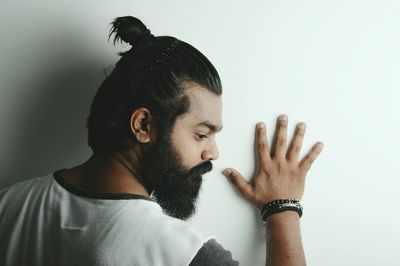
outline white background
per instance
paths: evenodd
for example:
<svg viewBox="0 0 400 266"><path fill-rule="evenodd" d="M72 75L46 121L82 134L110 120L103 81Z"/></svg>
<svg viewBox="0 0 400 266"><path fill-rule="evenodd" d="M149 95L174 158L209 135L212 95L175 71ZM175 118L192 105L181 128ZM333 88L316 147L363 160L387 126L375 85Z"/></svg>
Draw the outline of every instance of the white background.
<svg viewBox="0 0 400 266"><path fill-rule="evenodd" d="M110 22L117 16L131 15L139 17L157 35L172 35L192 44L205 54L219 70L224 86L224 129L218 136L220 159L215 162L215 171L206 175L197 215L189 222L205 233L212 234L244 265L263 265L265 260L264 234L259 219L258 211L243 201L221 173L225 167L234 167L250 178L254 168L254 129L257 121L266 121L270 141L278 114L287 113L289 117L291 135L297 122L304 121L308 125L303 154L317 141L323 141L326 147L309 173L303 199L304 215L301 219L303 239L308 265L400 265L397 253L399 245L399 207L400 167L398 162L400 146L399 89L400 52L400 2L385 0L285 1L281 0L255 1L144 1L99 1L3 0L0 5L0 141L0 187L81 163L91 155L86 143L85 121L93 95L104 78L103 69L112 67L118 59L117 52L124 48L106 41Z"/></svg>

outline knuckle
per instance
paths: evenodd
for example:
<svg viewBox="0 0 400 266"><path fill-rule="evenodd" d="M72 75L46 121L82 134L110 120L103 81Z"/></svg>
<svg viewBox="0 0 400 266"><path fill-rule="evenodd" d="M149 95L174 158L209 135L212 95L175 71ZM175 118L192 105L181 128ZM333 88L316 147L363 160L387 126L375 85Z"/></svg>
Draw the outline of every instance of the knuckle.
<svg viewBox="0 0 400 266"><path fill-rule="evenodd" d="M305 160L306 162L307 160L307 162L312 160L312 154L310 153L306 155Z"/></svg>
<svg viewBox="0 0 400 266"><path fill-rule="evenodd" d="M285 167L285 163L281 160L276 160L275 164L275 168L277 172L282 172L282 171Z"/></svg>
<svg viewBox="0 0 400 266"><path fill-rule="evenodd" d="M292 151L295 155L296 154L300 153L301 147L298 145L294 145Z"/></svg>
<svg viewBox="0 0 400 266"><path fill-rule="evenodd" d="M319 153L317 151L313 150L309 155L309 159L311 160L315 160L318 156Z"/></svg>
<svg viewBox="0 0 400 266"><path fill-rule="evenodd" d="M279 138L277 141L277 146L284 146L286 143L286 138Z"/></svg>
<svg viewBox="0 0 400 266"><path fill-rule="evenodd" d="M264 161L265 162L261 162L260 169L263 173L268 173L270 169L269 165Z"/></svg>
<svg viewBox="0 0 400 266"><path fill-rule="evenodd" d="M233 172L232 171L229 175L229 179L230 178L232 183L237 184L238 180L238 176Z"/></svg>
<svg viewBox="0 0 400 266"><path fill-rule="evenodd" d="M305 162L307 163L304 163L303 167L306 172L311 168L311 163L309 162Z"/></svg>
<svg viewBox="0 0 400 266"><path fill-rule="evenodd" d="M302 173L302 175L306 176L309 169L306 169L308 168L304 165L303 164L300 168L300 173Z"/></svg>
<svg viewBox="0 0 400 266"><path fill-rule="evenodd" d="M307 154L309 155L306 155L304 162L302 166L304 168L307 170L309 170L310 169L312 165L315 160L316 157L311 155L312 154Z"/></svg>
<svg viewBox="0 0 400 266"><path fill-rule="evenodd" d="M237 182L236 179L237 179L234 173L232 171L229 175L228 173L229 180L233 183L235 184Z"/></svg>
<svg viewBox="0 0 400 266"><path fill-rule="evenodd" d="M265 142L261 141L257 143L257 148L262 151L265 150L265 146L266 146Z"/></svg>
<svg viewBox="0 0 400 266"><path fill-rule="evenodd" d="M264 199L263 200L264 196L263 198L260 194L256 194L252 197L252 201L254 202L258 202L262 204L265 204L266 203Z"/></svg>
<svg viewBox="0 0 400 266"><path fill-rule="evenodd" d="M249 189L245 189L241 191L242 196L244 196L246 198L251 199L252 197L252 195Z"/></svg>

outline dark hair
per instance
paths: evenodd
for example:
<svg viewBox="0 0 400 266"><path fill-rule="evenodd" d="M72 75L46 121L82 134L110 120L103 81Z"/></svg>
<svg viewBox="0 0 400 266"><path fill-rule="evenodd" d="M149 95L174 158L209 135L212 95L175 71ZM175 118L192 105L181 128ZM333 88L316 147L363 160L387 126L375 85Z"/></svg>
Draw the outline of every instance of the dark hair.
<svg viewBox="0 0 400 266"><path fill-rule="evenodd" d="M120 54L122 56L109 76L104 80L96 94L92 103L87 121L88 135L88 144L95 153L111 153L118 150L134 147L136 141L131 132L130 125L130 117L134 110L143 107L149 109L156 124L158 131L168 135L176 119L180 115L185 113L189 110L190 104L184 90L186 84L195 83L218 95L222 95L222 85L217 71L208 59L199 51L189 44L170 36L153 36L144 24L137 18L127 16L116 18L112 23L109 38L115 33L114 43L121 40L130 44L132 48L128 51Z"/></svg>

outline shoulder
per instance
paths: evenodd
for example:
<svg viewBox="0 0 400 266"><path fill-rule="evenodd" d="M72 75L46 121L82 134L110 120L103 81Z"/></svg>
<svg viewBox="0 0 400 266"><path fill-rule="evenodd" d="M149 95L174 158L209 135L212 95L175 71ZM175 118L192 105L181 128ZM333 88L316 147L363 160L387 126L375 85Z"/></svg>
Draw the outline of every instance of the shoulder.
<svg viewBox="0 0 400 266"><path fill-rule="evenodd" d="M41 195L40 191L46 189L50 184L51 186L52 180L51 175L45 175L47 176L37 177L23 181L18 182L12 185L2 189L0 189L0 201L9 201L14 202L19 199L23 200L27 200L27 198L31 198L35 196Z"/></svg>
<svg viewBox="0 0 400 266"><path fill-rule="evenodd" d="M161 208L157 203L145 200L134 200L127 203L119 213L118 218L114 224L112 239L103 239L101 243L107 245L106 251L110 249L110 245L115 246L115 250L120 253L121 257L131 253L138 265L188 265L202 247L211 237L203 234L187 222L171 217L163 213Z"/></svg>
<svg viewBox="0 0 400 266"><path fill-rule="evenodd" d="M142 206L140 208L141 216L135 210L132 217L136 218L140 217L138 221L143 229L149 234L153 235L159 242L167 243L171 243L171 240L176 242L173 242L176 247L182 246L182 248L187 247L192 247L198 249L212 236L205 235L187 222L164 214L161 208L157 203L141 200L140 202Z"/></svg>
<svg viewBox="0 0 400 266"><path fill-rule="evenodd" d="M203 265L216 266L234 266L239 265L239 261L233 260L231 252L225 249L214 239L211 239L206 242L198 252L191 262L189 266L199 266Z"/></svg>

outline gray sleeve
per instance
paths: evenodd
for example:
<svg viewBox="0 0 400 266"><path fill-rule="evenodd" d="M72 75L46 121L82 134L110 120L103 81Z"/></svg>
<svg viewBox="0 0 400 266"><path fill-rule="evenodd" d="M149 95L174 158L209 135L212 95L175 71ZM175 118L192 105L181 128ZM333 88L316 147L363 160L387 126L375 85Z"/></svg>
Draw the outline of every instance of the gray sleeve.
<svg viewBox="0 0 400 266"><path fill-rule="evenodd" d="M225 250L215 239L211 239L206 242L198 252L189 265L190 266L205 266L203 265L212 266L235 266L239 265L239 262L234 260L233 259L230 251Z"/></svg>

